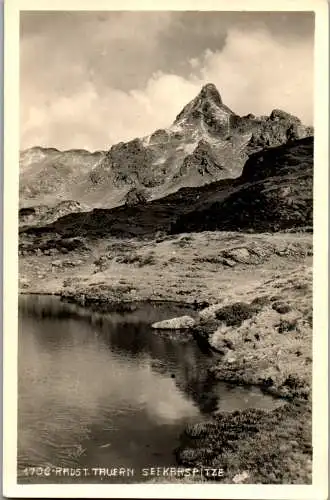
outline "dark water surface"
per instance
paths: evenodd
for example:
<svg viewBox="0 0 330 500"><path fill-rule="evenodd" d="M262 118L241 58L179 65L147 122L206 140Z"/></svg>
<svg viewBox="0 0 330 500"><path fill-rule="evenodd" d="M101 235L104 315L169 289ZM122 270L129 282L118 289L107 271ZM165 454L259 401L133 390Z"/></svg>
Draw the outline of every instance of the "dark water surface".
<svg viewBox="0 0 330 500"><path fill-rule="evenodd" d="M19 304L18 446L18 474L20 482L139 482L149 478L142 475L142 468L176 466L173 450L179 445L179 437L187 424L201 421L215 411L229 411L249 407L274 407L274 400L255 389L229 386L211 379L207 369L214 361L214 355L194 341L181 341L176 337L186 337L181 333L171 337L154 332L150 326L152 322L187 313L187 309L178 306L145 304L130 312L98 313L62 302L57 297L37 296L21 296ZM134 469L134 477L129 471L125 477L103 477L96 468L114 469L119 468Z"/></svg>

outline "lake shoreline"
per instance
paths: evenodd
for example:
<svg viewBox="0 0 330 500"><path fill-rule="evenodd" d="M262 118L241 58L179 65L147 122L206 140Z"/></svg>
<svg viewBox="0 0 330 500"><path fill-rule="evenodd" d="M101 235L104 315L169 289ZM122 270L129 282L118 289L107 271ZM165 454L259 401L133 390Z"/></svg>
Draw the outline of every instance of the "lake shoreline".
<svg viewBox="0 0 330 500"><path fill-rule="evenodd" d="M193 437L186 432L182 437L182 444L175 454L181 465L223 466L227 471L224 477L216 480L227 483L248 483L307 484L311 482L311 381L312 371L311 354L312 332L312 235L301 234L257 235L215 232L169 237L157 242L141 242L133 239L126 248L112 250L116 243L114 239L102 242L91 252L70 254L70 262L81 261L76 265L66 265L68 255L27 255L20 257L20 288L23 293L51 293L84 306L92 303L109 304L152 301L184 303L196 308L199 318L193 331L221 353L220 361L217 357L211 371L216 379L238 384L259 386L266 392L287 399L284 408L272 411L242 410L233 416L221 415L214 417L210 430L194 431ZM271 434L273 443L267 447L267 440ZM273 434L278 426L282 432ZM137 256L133 262L131 254Z"/></svg>

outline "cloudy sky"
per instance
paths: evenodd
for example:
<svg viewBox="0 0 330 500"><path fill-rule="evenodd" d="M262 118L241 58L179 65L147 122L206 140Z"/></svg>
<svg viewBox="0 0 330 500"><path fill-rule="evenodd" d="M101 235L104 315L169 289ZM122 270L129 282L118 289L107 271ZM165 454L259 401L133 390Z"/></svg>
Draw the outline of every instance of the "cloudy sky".
<svg viewBox="0 0 330 500"><path fill-rule="evenodd" d="M21 148L39 145L67 149L71 148L106 149L112 144L148 134L158 128L170 125L183 106L197 94L204 83L212 82L217 86L225 103L237 113L268 114L274 108L281 108L298 116L307 124L313 123L313 64L314 18L312 13L169 12L21 12L20 64Z"/></svg>

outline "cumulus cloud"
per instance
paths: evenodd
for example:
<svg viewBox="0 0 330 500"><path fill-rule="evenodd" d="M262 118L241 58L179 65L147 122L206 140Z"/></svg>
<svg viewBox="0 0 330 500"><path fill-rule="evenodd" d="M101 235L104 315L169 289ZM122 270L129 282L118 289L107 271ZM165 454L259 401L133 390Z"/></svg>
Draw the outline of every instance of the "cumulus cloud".
<svg viewBox="0 0 330 500"><path fill-rule="evenodd" d="M241 114L251 112L257 114L268 114L273 108L278 107L297 115L305 122L311 123L313 119L313 42L309 39L302 39L288 38L284 41L274 38L268 33L262 30L251 33L231 30L228 35L224 51L213 53L209 52L205 54L201 72L204 78L214 82L219 87L223 89L224 98L228 105Z"/></svg>
<svg viewBox="0 0 330 500"><path fill-rule="evenodd" d="M276 37L264 29L247 30L235 27L228 30L224 45L218 50L205 50L200 56L188 59L189 72L182 75L159 71L153 73L143 86L130 90L123 90L99 83L93 66L76 62L64 68L63 61L55 56L51 74L45 72L46 84L38 84L33 74L25 72L21 81L21 148L37 145L54 146L63 149L71 148L106 149L112 144L148 134L159 128L169 126L184 105L198 93L203 83L212 82L217 86L226 104L239 114L268 114L274 108L281 108L298 116L307 124L313 124L313 37ZM31 51L35 44L29 40L31 46L23 45L22 62L24 66L24 51ZM66 85L66 79L70 81L70 85Z"/></svg>

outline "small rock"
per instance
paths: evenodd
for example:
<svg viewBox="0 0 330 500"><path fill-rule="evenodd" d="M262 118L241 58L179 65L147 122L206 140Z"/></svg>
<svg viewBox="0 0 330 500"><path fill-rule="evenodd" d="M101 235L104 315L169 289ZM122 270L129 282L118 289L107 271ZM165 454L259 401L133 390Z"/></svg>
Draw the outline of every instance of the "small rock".
<svg viewBox="0 0 330 500"><path fill-rule="evenodd" d="M228 258L223 258L221 262L222 262L222 264L229 267L233 267L238 263L233 260Z"/></svg>
<svg viewBox="0 0 330 500"><path fill-rule="evenodd" d="M239 248L234 248L223 251L222 255L231 261L235 261L236 263L240 263L247 264L251 263L251 256L249 250L245 247L241 247Z"/></svg>
<svg viewBox="0 0 330 500"><path fill-rule="evenodd" d="M75 299L77 303L83 306L84 306L86 302L86 298L85 294L81 294L77 296L76 297Z"/></svg>
<svg viewBox="0 0 330 500"><path fill-rule="evenodd" d="M262 307L268 304L270 300L268 297L269 296L257 296L259 297L255 297L252 301L251 304Z"/></svg>
<svg viewBox="0 0 330 500"><path fill-rule="evenodd" d="M20 284L21 288L28 288L30 284L30 281L26 278L20 278Z"/></svg>
<svg viewBox="0 0 330 500"><path fill-rule="evenodd" d="M170 329L174 330L187 329L192 328L195 324L196 323L194 319L189 316L180 316L182 317L177 317L170 319L158 322L152 324L152 328L157 329Z"/></svg>
<svg viewBox="0 0 330 500"><path fill-rule="evenodd" d="M227 353L224 358L223 361L229 364L234 364L236 361L236 357L232 356L231 354Z"/></svg>
<svg viewBox="0 0 330 500"><path fill-rule="evenodd" d="M56 267L60 267L62 266L62 262L60 260L56 260L51 262L51 266Z"/></svg>
<svg viewBox="0 0 330 500"><path fill-rule="evenodd" d="M264 387L272 387L274 384L273 378L269 377L265 379L260 380L262 381L261 382Z"/></svg>
<svg viewBox="0 0 330 500"><path fill-rule="evenodd" d="M228 349L233 350L235 349L234 344L231 340L224 338L223 341L224 344Z"/></svg>
<svg viewBox="0 0 330 500"><path fill-rule="evenodd" d="M233 477L233 481L235 484L239 484L245 482L250 476L248 472L246 471L241 472L243 473L237 474Z"/></svg>
<svg viewBox="0 0 330 500"><path fill-rule="evenodd" d="M272 309L276 311L280 314L285 314L291 311L291 307L288 305L281 302L274 302L272 306Z"/></svg>
<svg viewBox="0 0 330 500"><path fill-rule="evenodd" d="M62 265L66 267L73 267L75 266L75 262L71 260L65 260L67 261L63 261Z"/></svg>
<svg viewBox="0 0 330 500"><path fill-rule="evenodd" d="M223 306L223 304L221 303L217 303L205 308L206 309L202 309L199 313L200 318L204 320L215 319L215 313L220 310Z"/></svg>
<svg viewBox="0 0 330 500"><path fill-rule="evenodd" d="M219 351L224 353L228 353L229 350L235 350L235 347L234 343L230 340L226 338L211 338L210 341L210 345L215 348Z"/></svg>

